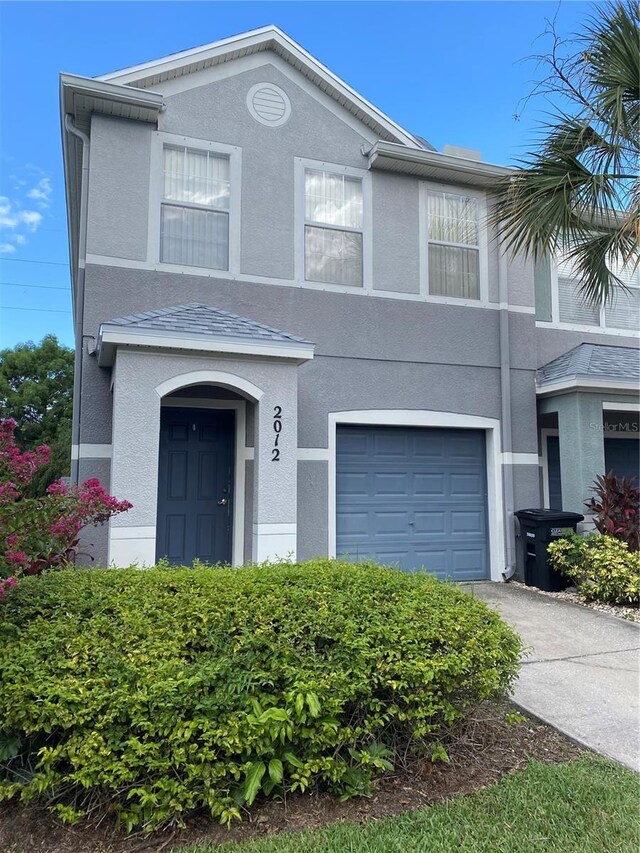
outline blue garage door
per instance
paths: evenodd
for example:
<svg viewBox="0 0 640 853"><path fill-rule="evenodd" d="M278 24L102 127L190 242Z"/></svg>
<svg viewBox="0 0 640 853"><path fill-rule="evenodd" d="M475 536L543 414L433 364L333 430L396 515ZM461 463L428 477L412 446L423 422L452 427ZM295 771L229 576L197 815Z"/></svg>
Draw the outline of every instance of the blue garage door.
<svg viewBox="0 0 640 853"><path fill-rule="evenodd" d="M483 579L489 576L487 520L485 437L483 431L415 428L343 426L337 432L337 556L354 560L371 557L382 563L398 565L409 572L424 567L437 575L461 581Z"/></svg>

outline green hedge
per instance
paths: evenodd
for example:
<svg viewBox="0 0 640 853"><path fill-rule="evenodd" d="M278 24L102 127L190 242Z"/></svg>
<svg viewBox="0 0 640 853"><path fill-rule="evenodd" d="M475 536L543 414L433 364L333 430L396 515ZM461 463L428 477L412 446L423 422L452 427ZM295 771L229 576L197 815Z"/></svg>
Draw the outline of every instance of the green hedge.
<svg viewBox="0 0 640 853"><path fill-rule="evenodd" d="M264 794L321 786L343 796L368 792L373 775L389 766L390 745L426 737L435 738L477 702L507 690L517 670L521 642L503 622L481 602L427 575L411 575L373 565L320 560L299 565L283 564L238 569L65 570L22 581L0 608L0 761L4 752L4 781L0 782L0 798L42 799L69 821L106 804L130 827L152 828L204 805L222 822L240 816L239 807Z"/></svg>

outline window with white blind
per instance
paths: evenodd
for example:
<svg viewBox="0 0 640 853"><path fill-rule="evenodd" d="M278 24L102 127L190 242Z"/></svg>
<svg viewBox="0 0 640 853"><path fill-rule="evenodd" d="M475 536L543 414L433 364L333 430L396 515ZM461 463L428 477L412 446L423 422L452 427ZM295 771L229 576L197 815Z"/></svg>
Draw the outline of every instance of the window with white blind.
<svg viewBox="0 0 640 853"><path fill-rule="evenodd" d="M307 168L304 172L304 205L305 213L304 236L304 280L357 287L363 287L363 188L361 179L348 175Z"/></svg>
<svg viewBox="0 0 640 853"><path fill-rule="evenodd" d="M480 244L479 201L477 197L429 189L427 193L428 287L430 295L479 300L481 296L480 283Z"/></svg>
<svg viewBox="0 0 640 853"><path fill-rule="evenodd" d="M165 145L163 149L163 187L161 207L160 248L160 260L165 263L225 270L229 268L230 163L228 156L182 146Z"/></svg>
<svg viewBox="0 0 640 853"><path fill-rule="evenodd" d="M558 273L558 309L560 322L584 325L598 325L600 320L600 311L599 306L594 306L589 303L580 295L576 279Z"/></svg>
<svg viewBox="0 0 640 853"><path fill-rule="evenodd" d="M580 293L579 277L570 259L562 258L557 265L557 319L561 323L619 330L637 331L640 327L640 272L630 264L624 266L620 263L613 263L612 270L623 283L626 289L616 286L612 300L608 300L604 307L590 304Z"/></svg>

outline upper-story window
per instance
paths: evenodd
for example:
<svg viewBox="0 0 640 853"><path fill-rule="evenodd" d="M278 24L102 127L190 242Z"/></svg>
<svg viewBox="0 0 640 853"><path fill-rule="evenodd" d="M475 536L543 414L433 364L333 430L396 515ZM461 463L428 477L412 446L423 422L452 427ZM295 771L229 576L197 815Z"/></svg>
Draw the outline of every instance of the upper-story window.
<svg viewBox="0 0 640 853"><path fill-rule="evenodd" d="M163 187L161 211L160 261L167 263L225 270L229 268L230 163L228 156L181 146L165 145L163 151Z"/></svg>
<svg viewBox="0 0 640 853"><path fill-rule="evenodd" d="M363 287L363 194L362 179L348 175L306 168L304 174L305 214L304 237L304 256L305 280L358 287Z"/></svg>
<svg viewBox="0 0 640 853"><path fill-rule="evenodd" d="M603 305L594 305L585 300L579 289L579 279L570 260L564 259L558 262L556 270L557 274L557 318L560 323L611 329L637 331L640 323L640 270L634 269L631 263L625 267L620 264L614 264L613 271L628 289L616 288L613 298Z"/></svg>
<svg viewBox="0 0 640 853"><path fill-rule="evenodd" d="M450 192L429 189L427 193L428 283L429 294L433 295L476 300L480 300L480 246L479 203L478 198Z"/></svg>

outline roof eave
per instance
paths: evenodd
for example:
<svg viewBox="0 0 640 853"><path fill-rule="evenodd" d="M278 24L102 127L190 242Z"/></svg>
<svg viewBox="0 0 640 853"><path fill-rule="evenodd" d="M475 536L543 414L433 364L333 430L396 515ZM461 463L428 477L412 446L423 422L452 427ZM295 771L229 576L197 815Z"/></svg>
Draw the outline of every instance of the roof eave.
<svg viewBox="0 0 640 853"><path fill-rule="evenodd" d="M516 174L517 170L511 168L422 149L412 149L386 141L377 141L368 153L368 168L405 173L425 178L448 181L487 188L493 186L499 180Z"/></svg>
<svg viewBox="0 0 640 853"><path fill-rule="evenodd" d="M162 79L174 75L178 70L182 74L241 56L249 52L272 50L312 80L315 75L322 84L321 88L328 87L333 97L354 115L360 112L369 120L364 122L380 137L392 139L404 145L423 150L422 142L367 100L275 25L270 25L196 48L98 77L98 81L109 82L114 81L134 87L143 87L153 80L155 85L161 85Z"/></svg>
<svg viewBox="0 0 640 853"><path fill-rule="evenodd" d="M610 376L587 376L573 375L558 380L543 382L536 382L536 397L548 397L579 390L597 392L627 392L640 394L640 380Z"/></svg>
<svg viewBox="0 0 640 853"><path fill-rule="evenodd" d="M76 127L89 134L91 115L95 112L156 123L158 113L164 108L163 96L157 92L134 89L118 84L99 81L77 75L62 73L60 77L60 110L68 233L72 290L75 299L77 284L77 251L78 241L76 232L79 219L79 194L73 192L71 185L73 179L76 189L79 185L74 144L70 144L70 134L65 125L65 117L70 114Z"/></svg>
<svg viewBox="0 0 640 853"><path fill-rule="evenodd" d="M212 354L234 355L238 357L259 357L291 360L300 364L313 358L315 347L313 343L276 341L272 342L213 335L190 335L182 333L138 328L133 329L107 324L103 324L100 328L96 350L99 366L108 367L114 365L117 347L134 348L181 350L192 352L204 352Z"/></svg>

